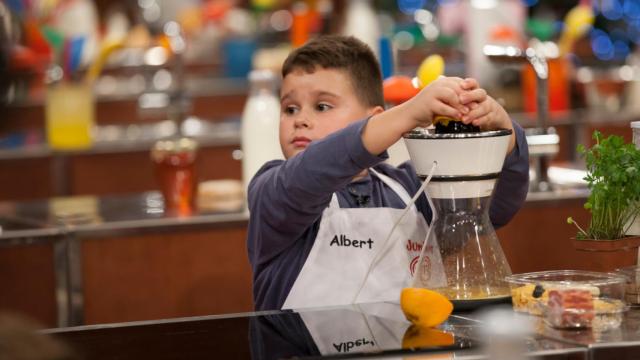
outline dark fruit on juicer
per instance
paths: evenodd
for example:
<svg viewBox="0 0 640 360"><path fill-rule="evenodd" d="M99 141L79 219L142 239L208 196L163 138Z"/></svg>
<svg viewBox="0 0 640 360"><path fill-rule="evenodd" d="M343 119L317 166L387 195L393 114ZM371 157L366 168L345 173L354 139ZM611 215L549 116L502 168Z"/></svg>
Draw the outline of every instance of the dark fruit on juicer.
<svg viewBox="0 0 640 360"><path fill-rule="evenodd" d="M441 116L438 116L434 119L435 131L436 134L446 134L469 133L480 132L480 128L476 126L469 124L465 124L461 121L456 119L449 118Z"/></svg>

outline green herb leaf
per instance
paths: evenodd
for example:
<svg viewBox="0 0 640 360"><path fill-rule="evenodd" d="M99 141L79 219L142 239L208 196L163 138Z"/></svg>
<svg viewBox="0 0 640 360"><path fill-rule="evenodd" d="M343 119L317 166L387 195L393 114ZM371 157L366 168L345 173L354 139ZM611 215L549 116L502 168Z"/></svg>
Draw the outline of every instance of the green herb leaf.
<svg viewBox="0 0 640 360"><path fill-rule="evenodd" d="M577 148L578 152L585 158L587 173L584 179L587 183L591 193L584 207L591 212L592 217L590 225L587 231L579 231L578 237L597 239L614 239L623 237L625 231L624 226L630 220L640 215L640 151L633 144L625 144L624 139L618 136L610 136L605 139L599 131L594 131L593 138L596 142L589 150L581 143ZM568 218L567 223L576 225L572 218Z"/></svg>

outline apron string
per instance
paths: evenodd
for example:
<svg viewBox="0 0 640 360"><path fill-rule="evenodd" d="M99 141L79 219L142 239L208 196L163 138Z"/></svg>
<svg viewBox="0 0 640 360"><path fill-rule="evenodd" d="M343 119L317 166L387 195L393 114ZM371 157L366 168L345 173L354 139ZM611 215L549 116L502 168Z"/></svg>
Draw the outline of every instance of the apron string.
<svg viewBox="0 0 640 360"><path fill-rule="evenodd" d="M368 169L374 174L395 192L401 199L403 201L405 206L411 202L411 197L407 191L400 183L388 176L379 172L372 168Z"/></svg>
<svg viewBox="0 0 640 360"><path fill-rule="evenodd" d="M388 176L379 172L372 168L367 169L377 177L397 194L403 202L405 206L411 202L411 197L407 191L400 183ZM340 207L336 193L333 193L329 206L329 208L340 208Z"/></svg>
<svg viewBox="0 0 640 360"><path fill-rule="evenodd" d="M329 208L333 208L335 209L340 208L340 207L336 193L333 193L332 196L329 206Z"/></svg>

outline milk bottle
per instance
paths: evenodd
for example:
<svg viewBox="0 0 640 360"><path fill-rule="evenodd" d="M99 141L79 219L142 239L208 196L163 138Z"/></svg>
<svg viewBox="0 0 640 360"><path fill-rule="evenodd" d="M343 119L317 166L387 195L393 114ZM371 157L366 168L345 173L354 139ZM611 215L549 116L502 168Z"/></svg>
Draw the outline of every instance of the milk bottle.
<svg viewBox="0 0 640 360"><path fill-rule="evenodd" d="M241 143L243 154L242 164L243 182L245 193L251 179L264 163L270 160L284 158L279 143L279 130L280 103L276 92L277 82L275 72L268 70L254 70L249 74L250 92L242 114L241 131Z"/></svg>

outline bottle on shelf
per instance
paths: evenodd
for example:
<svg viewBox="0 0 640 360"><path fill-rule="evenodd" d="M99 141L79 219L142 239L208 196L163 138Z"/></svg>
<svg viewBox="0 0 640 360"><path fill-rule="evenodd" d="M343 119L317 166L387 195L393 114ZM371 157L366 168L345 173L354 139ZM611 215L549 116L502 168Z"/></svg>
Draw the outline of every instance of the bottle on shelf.
<svg viewBox="0 0 640 360"><path fill-rule="evenodd" d="M342 33L345 35L353 36L361 40L371 47L374 54L378 55L379 53L380 24L372 3L370 0L352 0L348 2L346 11L345 24Z"/></svg>
<svg viewBox="0 0 640 360"><path fill-rule="evenodd" d="M242 164L244 189L247 190L249 182L264 163L271 160L284 158L279 143L279 130L280 104L277 92L277 81L276 74L270 70L254 70L249 74L250 92L242 114L241 127L241 144L243 153Z"/></svg>

